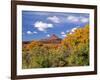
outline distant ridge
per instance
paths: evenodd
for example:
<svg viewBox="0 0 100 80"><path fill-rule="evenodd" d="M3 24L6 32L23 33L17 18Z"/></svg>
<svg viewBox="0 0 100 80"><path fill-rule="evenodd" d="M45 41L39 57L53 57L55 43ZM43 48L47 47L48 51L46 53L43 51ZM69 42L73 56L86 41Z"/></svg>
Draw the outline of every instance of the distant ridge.
<svg viewBox="0 0 100 80"><path fill-rule="evenodd" d="M60 39L59 37L54 34L50 36L49 39L49 40L53 40Z"/></svg>
<svg viewBox="0 0 100 80"><path fill-rule="evenodd" d="M45 44L54 43L52 44L57 44L61 43L61 41L62 39L57 36L58 35L53 34L48 38L47 38L39 40L26 41L21 42L24 44L22 45L26 45L32 42L36 41L41 42Z"/></svg>
<svg viewBox="0 0 100 80"><path fill-rule="evenodd" d="M39 42L48 43L60 43L62 39L57 36L54 34L53 34L48 38L39 40L41 41Z"/></svg>

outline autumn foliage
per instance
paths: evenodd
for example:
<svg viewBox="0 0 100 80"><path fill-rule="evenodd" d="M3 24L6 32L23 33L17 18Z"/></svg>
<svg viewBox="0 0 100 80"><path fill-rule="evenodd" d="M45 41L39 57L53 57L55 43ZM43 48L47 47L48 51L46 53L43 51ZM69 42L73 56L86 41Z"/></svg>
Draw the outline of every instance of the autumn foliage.
<svg viewBox="0 0 100 80"><path fill-rule="evenodd" d="M25 49L23 46L22 61L22 67L23 69L28 68L41 68L56 67L73 66L84 66L89 65L89 25L84 26L83 28L79 28L74 31L74 32L70 34L71 33L65 34L68 36L66 37L62 40L60 44L45 44L41 42L37 41L34 41L27 45Z"/></svg>

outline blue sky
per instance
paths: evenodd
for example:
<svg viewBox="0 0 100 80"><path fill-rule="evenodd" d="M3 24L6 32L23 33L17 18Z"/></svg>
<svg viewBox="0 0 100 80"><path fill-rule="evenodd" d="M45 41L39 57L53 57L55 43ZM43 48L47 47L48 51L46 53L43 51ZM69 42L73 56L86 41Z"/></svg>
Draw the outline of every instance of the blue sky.
<svg viewBox="0 0 100 80"><path fill-rule="evenodd" d="M22 11L22 40L25 41L38 40L50 37L52 34L56 34L58 37L62 38L66 37L66 34L68 33L75 32L73 31L77 29L77 28L85 26L87 24L89 24L89 14L85 13L70 13L64 12L66 13L62 12L45 12L41 11L43 12L37 11Z"/></svg>

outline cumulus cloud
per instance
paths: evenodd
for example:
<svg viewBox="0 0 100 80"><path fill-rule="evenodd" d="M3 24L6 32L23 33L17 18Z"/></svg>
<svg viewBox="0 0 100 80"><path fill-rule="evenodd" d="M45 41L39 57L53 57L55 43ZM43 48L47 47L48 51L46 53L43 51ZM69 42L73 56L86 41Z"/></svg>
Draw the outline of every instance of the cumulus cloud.
<svg viewBox="0 0 100 80"><path fill-rule="evenodd" d="M89 19L85 17L77 16L76 16L71 15L67 16L67 21L70 22L75 22L86 23L90 20Z"/></svg>
<svg viewBox="0 0 100 80"><path fill-rule="evenodd" d="M78 22L79 21L78 17L70 15L70 16L67 17L67 20L71 22Z"/></svg>
<svg viewBox="0 0 100 80"><path fill-rule="evenodd" d="M50 37L50 34L45 35L48 37Z"/></svg>
<svg viewBox="0 0 100 80"><path fill-rule="evenodd" d="M74 33L77 28L79 28L79 26L75 26L77 27L72 28L69 34L70 34Z"/></svg>
<svg viewBox="0 0 100 80"><path fill-rule="evenodd" d="M76 27L74 28L72 28L71 32L76 32L74 31L78 28Z"/></svg>
<svg viewBox="0 0 100 80"><path fill-rule="evenodd" d="M37 34L39 32L34 31L33 34Z"/></svg>
<svg viewBox="0 0 100 80"><path fill-rule="evenodd" d="M53 22L54 23L64 23L68 22L73 23L85 23L89 22L89 18L84 16L80 16L72 15L68 15L65 17L52 16L48 17L47 20L49 20Z"/></svg>
<svg viewBox="0 0 100 80"><path fill-rule="evenodd" d="M62 35L66 34L64 33L66 32L61 32Z"/></svg>
<svg viewBox="0 0 100 80"><path fill-rule="evenodd" d="M61 32L61 36L64 37L66 37L66 33L65 32Z"/></svg>
<svg viewBox="0 0 100 80"><path fill-rule="evenodd" d="M66 31L67 32L70 34L73 34L75 31L76 30L81 26L77 26L75 27L70 30Z"/></svg>
<svg viewBox="0 0 100 80"><path fill-rule="evenodd" d="M84 18L84 17L79 20L83 23L85 23L89 21L89 19L88 18Z"/></svg>
<svg viewBox="0 0 100 80"><path fill-rule="evenodd" d="M39 32L33 31L34 32L30 31L25 32L30 35L31 34L37 34Z"/></svg>
<svg viewBox="0 0 100 80"><path fill-rule="evenodd" d="M37 21L36 23L35 21L34 27L38 29L40 31L46 31L46 29L51 28L53 28L53 24L49 23L45 23L41 21Z"/></svg>
<svg viewBox="0 0 100 80"><path fill-rule="evenodd" d="M32 32L31 31L27 31L27 34L32 34Z"/></svg>
<svg viewBox="0 0 100 80"><path fill-rule="evenodd" d="M56 16L51 16L53 17L48 17L47 19L55 23L60 23L60 19Z"/></svg>
<svg viewBox="0 0 100 80"><path fill-rule="evenodd" d="M66 34L63 34L62 37L66 37Z"/></svg>

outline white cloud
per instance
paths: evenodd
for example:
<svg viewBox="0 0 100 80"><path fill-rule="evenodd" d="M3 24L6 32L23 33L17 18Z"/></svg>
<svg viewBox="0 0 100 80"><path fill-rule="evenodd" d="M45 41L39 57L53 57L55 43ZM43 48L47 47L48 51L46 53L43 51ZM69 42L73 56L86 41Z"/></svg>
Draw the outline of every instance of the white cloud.
<svg viewBox="0 0 100 80"><path fill-rule="evenodd" d="M48 37L50 37L50 34L45 35Z"/></svg>
<svg viewBox="0 0 100 80"><path fill-rule="evenodd" d="M27 31L27 34L32 34L32 32L31 31Z"/></svg>
<svg viewBox="0 0 100 80"><path fill-rule="evenodd" d="M39 32L34 31L33 34L37 34Z"/></svg>
<svg viewBox="0 0 100 80"><path fill-rule="evenodd" d="M75 16L70 15L70 16L67 17L67 21L74 22L79 22L79 18Z"/></svg>
<svg viewBox="0 0 100 80"><path fill-rule="evenodd" d="M62 37L66 37L66 34L63 34Z"/></svg>
<svg viewBox="0 0 100 80"><path fill-rule="evenodd" d="M76 27L74 28L72 28L71 32L76 32L74 31L78 28Z"/></svg>
<svg viewBox="0 0 100 80"><path fill-rule="evenodd" d="M48 17L47 19L55 23L60 23L60 19L56 16L51 16L53 17Z"/></svg>
<svg viewBox="0 0 100 80"><path fill-rule="evenodd" d="M49 23L45 23L41 21L37 21L36 23L35 21L34 27L35 27L40 31L46 31L46 29L51 28L53 28L53 24Z"/></svg>
<svg viewBox="0 0 100 80"><path fill-rule="evenodd" d="M75 22L73 23L77 22L84 23L86 23L90 20L88 18L79 16L80 17L76 16L71 15L67 16L67 21L70 22Z"/></svg>
<svg viewBox="0 0 100 80"><path fill-rule="evenodd" d="M66 32L61 32L62 35L66 34L64 33Z"/></svg>
<svg viewBox="0 0 100 80"><path fill-rule="evenodd" d="M76 30L81 26L77 26L73 28L69 31L69 34L73 34L75 31Z"/></svg>
<svg viewBox="0 0 100 80"><path fill-rule="evenodd" d="M88 18L84 18L84 17L79 20L83 23L85 23L89 21L89 19Z"/></svg>
<svg viewBox="0 0 100 80"><path fill-rule="evenodd" d="M65 32L61 32L61 36L64 37L66 37L66 33Z"/></svg>

